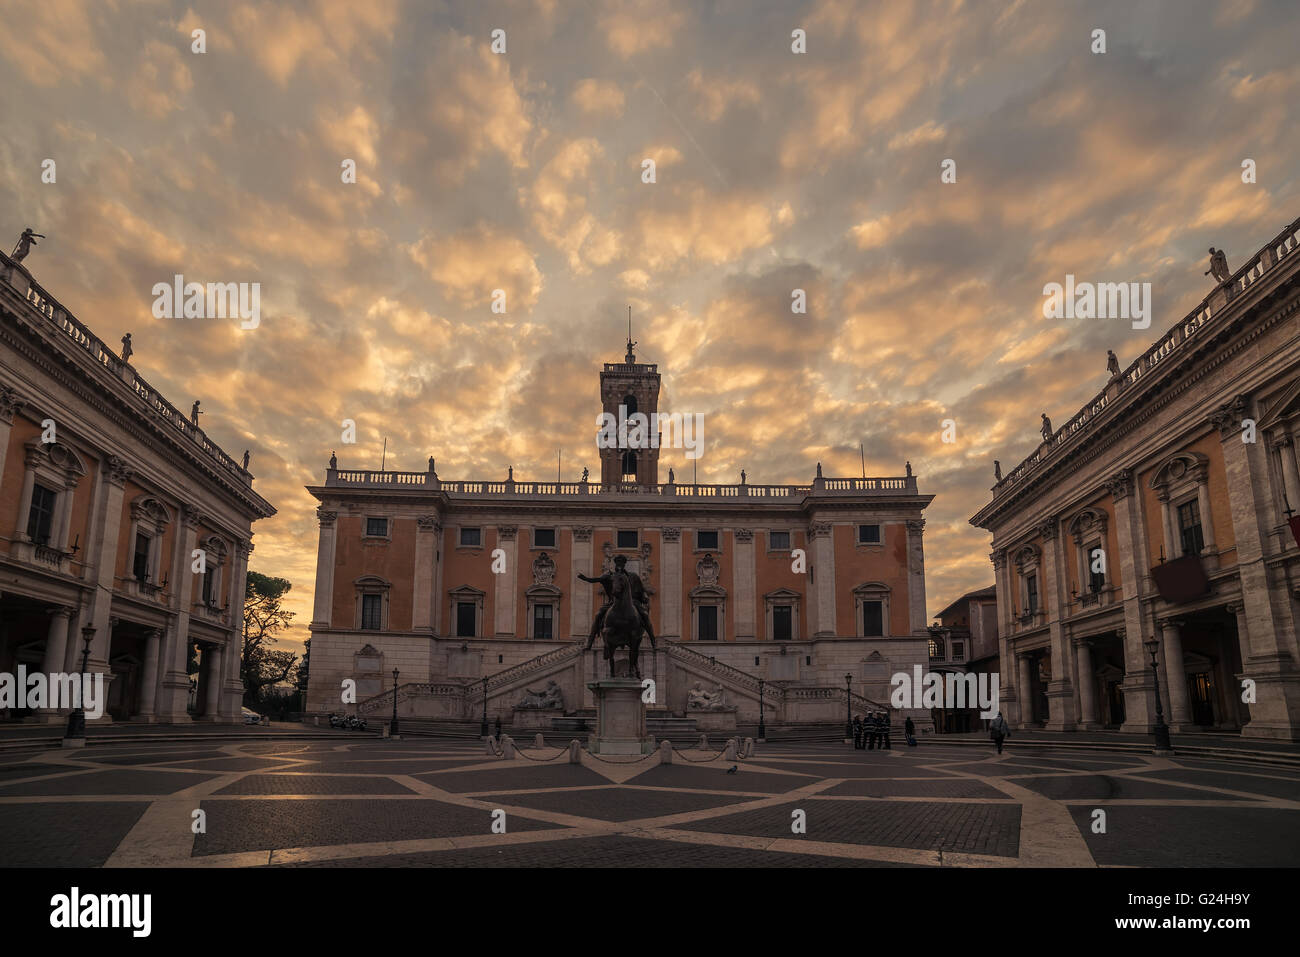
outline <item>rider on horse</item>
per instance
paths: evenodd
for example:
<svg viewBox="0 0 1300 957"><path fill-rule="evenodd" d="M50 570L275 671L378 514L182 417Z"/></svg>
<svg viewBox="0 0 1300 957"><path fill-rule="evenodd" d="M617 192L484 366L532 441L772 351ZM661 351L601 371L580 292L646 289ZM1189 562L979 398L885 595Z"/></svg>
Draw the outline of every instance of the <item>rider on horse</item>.
<svg viewBox="0 0 1300 957"><path fill-rule="evenodd" d="M634 606L653 648L655 645L655 638L648 613L649 599L641 579L637 576L626 572L626 556L619 555L614 558L615 571L596 578L592 578L579 573L578 578L587 582L601 585L605 598L605 603L597 613L584 651L590 650L597 636L602 630L605 618L613 603L613 576L622 574L631 590Z"/></svg>

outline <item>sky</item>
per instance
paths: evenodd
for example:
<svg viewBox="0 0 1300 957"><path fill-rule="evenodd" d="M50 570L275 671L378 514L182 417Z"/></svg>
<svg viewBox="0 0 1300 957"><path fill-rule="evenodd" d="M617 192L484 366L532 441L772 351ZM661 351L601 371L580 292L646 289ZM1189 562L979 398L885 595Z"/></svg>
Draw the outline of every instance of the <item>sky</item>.
<svg viewBox="0 0 1300 957"><path fill-rule="evenodd" d="M599 469L595 438L600 363L621 360L630 305L639 360L660 365L663 412L704 413L705 451L697 463L664 449L660 468L705 482L808 483L819 460L829 475L899 476L909 459L930 505L925 536L929 612L992 582L988 535L968 520L989 499L994 458L1007 473L1038 445L1041 411L1059 426L1105 386L1107 348L1126 366L1211 291L1207 248L1224 248L1232 270L1298 215L1300 5L1284 2L699 2L620 0L218 2L9 0L0 37L0 227L14 238L27 225L48 236L26 261L36 279L108 344L133 333L133 366L180 409L200 398L206 432L233 456L251 448L255 487L279 512L255 526L251 570L291 580L292 641L308 637L318 533L312 496L334 449L344 469L387 467L421 472L435 454L441 479L550 480L562 448L566 481ZM189 281L261 283L261 322L154 318L152 287L180 273ZM1043 286L1076 281L1152 283L1152 327L1114 319L1045 318ZM357 422L356 445L340 443L343 419ZM806 290L807 312L791 311L794 289ZM55 160L55 183L41 181L44 160Z"/></svg>

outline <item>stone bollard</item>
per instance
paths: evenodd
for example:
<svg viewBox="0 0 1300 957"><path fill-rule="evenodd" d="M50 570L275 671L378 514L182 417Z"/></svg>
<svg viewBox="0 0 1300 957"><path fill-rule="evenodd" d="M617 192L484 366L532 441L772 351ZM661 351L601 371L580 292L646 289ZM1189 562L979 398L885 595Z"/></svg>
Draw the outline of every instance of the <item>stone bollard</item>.
<svg viewBox="0 0 1300 957"><path fill-rule="evenodd" d="M539 731L535 736L534 745L535 749L541 749L545 747L544 735Z"/></svg>
<svg viewBox="0 0 1300 957"><path fill-rule="evenodd" d="M319 719L319 715L318 715L313 718L314 725L318 727L320 722Z"/></svg>
<svg viewBox="0 0 1300 957"><path fill-rule="evenodd" d="M581 764L581 745L579 739L574 739L570 742L569 749L569 763L574 764Z"/></svg>
<svg viewBox="0 0 1300 957"><path fill-rule="evenodd" d="M657 740L657 736L653 735L648 735L649 739L650 749L652 751L656 749L658 745Z"/></svg>
<svg viewBox="0 0 1300 957"><path fill-rule="evenodd" d="M697 747L700 750L707 750L708 746L707 735L705 734L701 734Z"/></svg>
<svg viewBox="0 0 1300 957"><path fill-rule="evenodd" d="M660 763L666 765L672 764L673 750L671 741L667 740L661 743L659 748L660 752Z"/></svg>
<svg viewBox="0 0 1300 957"><path fill-rule="evenodd" d="M734 762L738 760L737 755L737 741L735 737L728 739L723 756L724 760Z"/></svg>
<svg viewBox="0 0 1300 957"><path fill-rule="evenodd" d="M749 757L753 755L755 750L755 740L751 737L747 737L744 742L744 756Z"/></svg>
<svg viewBox="0 0 1300 957"><path fill-rule="evenodd" d="M516 758L516 748L513 739L508 735L502 735L501 739L503 755L506 760L512 760Z"/></svg>
<svg viewBox="0 0 1300 957"><path fill-rule="evenodd" d="M497 754L495 739L489 735L484 739L486 743L486 753L491 756L496 756Z"/></svg>

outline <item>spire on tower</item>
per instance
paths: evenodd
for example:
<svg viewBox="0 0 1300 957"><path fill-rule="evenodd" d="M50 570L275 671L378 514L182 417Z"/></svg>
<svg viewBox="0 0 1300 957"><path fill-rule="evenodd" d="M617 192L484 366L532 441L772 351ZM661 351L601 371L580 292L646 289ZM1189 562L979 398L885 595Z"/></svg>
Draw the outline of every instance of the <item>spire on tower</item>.
<svg viewBox="0 0 1300 957"><path fill-rule="evenodd" d="M627 353L625 359L627 364L635 364L634 348L637 344L632 338L632 308L629 304L628 311L629 312L628 325Z"/></svg>

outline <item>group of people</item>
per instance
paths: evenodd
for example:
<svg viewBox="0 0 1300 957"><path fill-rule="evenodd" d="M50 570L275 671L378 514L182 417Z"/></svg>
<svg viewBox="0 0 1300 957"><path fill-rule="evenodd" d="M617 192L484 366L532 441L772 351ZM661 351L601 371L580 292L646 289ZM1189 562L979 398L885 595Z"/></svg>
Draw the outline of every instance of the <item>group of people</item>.
<svg viewBox="0 0 1300 957"><path fill-rule="evenodd" d="M892 750L891 741L892 724L888 712L874 712L865 716L859 715L853 719L852 726L855 749L871 750L876 748ZM915 746L915 725L909 716L904 722L904 732L909 746Z"/></svg>

